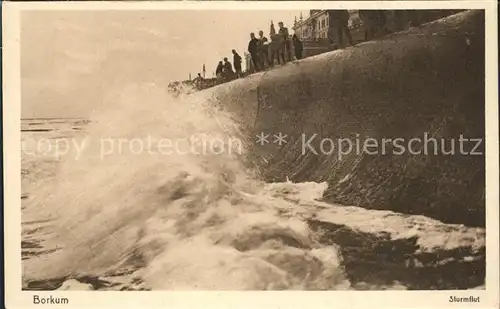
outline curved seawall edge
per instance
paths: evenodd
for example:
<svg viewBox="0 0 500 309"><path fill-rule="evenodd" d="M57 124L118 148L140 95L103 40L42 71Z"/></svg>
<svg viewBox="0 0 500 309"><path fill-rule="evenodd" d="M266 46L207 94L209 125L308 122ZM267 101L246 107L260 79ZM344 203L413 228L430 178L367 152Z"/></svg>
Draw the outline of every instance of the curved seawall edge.
<svg viewBox="0 0 500 309"><path fill-rule="evenodd" d="M253 149L259 169L265 171L263 177L268 181L328 181L329 187L323 196L326 201L375 209L386 209L409 214L422 214L449 223L459 223L475 226L484 226L484 192L485 188L484 167L484 155L465 155L456 149L454 154L443 154L442 150L450 151L453 143L457 147L459 137L484 139L484 11L469 11L375 41L290 63L278 68L217 87L218 97L223 107L232 113L249 131L249 139L261 133L286 136L286 143L271 142ZM413 154L408 151L395 156L393 144L381 150L382 140L387 139L408 141L415 138L420 139L421 148L425 138L431 141L427 154ZM340 139L347 139L354 146L369 139L378 141L376 154L353 150L339 157ZM312 141L304 148L304 143L313 137ZM476 152L484 149L483 143Z"/></svg>

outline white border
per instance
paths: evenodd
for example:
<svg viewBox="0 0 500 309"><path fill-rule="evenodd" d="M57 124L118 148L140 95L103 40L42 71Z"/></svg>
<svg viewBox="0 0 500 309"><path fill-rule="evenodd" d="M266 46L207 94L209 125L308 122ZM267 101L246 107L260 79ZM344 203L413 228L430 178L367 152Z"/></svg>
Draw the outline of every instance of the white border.
<svg viewBox="0 0 500 309"><path fill-rule="evenodd" d="M498 249L499 237L499 204L498 185L499 173L498 156L498 99L497 18L496 1L419 1L407 2L389 1L283 2L259 2L210 1L206 2L46 2L37 3L3 2L3 61L4 163L5 266L6 308L33 308L32 295L67 297L71 300L65 307L83 308L94 307L146 308L151 307L186 308L301 308L331 308L335 307L354 308L362 307L373 308L381 307L388 308L446 307L461 308L479 307L484 308L499 308L499 274L498 269L499 253ZM261 10L289 10L293 8L299 10L314 8L372 8L395 9L399 8L430 9L486 9L486 21L486 152L487 256L487 267L486 290L462 291L416 291L310 292L289 291L277 292L54 292L21 291L21 264L20 149L21 88L20 83L20 12L24 10L226 10L256 9ZM447 301L450 295L465 297L472 295L481 297L481 303L452 304Z"/></svg>
<svg viewBox="0 0 500 309"><path fill-rule="evenodd" d="M390 0L388 1L279 1L121 1L79 1L61 2L57 1L51 2L7 2L3 5L9 9L18 10L61 10L65 11L70 10L118 10L122 11L139 10L249 10L288 10L293 9L299 10L340 8L357 9L401 9L406 8L419 9L480 9L493 8L496 3L494 0L456 1L423 1L419 0L415 1L398 1Z"/></svg>

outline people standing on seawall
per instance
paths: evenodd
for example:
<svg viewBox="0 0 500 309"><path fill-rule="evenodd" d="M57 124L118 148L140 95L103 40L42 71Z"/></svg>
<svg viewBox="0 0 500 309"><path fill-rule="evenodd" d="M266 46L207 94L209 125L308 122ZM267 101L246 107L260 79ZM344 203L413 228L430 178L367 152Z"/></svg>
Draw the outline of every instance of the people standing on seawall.
<svg viewBox="0 0 500 309"><path fill-rule="evenodd" d="M203 85L204 78L201 75L201 73L198 73L197 77L194 79L195 85L197 89L201 89Z"/></svg>
<svg viewBox="0 0 500 309"><path fill-rule="evenodd" d="M344 33L347 38L350 45L352 46L353 42L351 34L348 26L349 20L349 10L327 10L329 17L329 23L328 36L330 40L335 46L336 48L340 48L343 44Z"/></svg>
<svg viewBox="0 0 500 309"><path fill-rule="evenodd" d="M269 53L269 43L262 30L260 30L259 33L259 39L258 37L259 45L258 43L259 51L259 61L260 59L262 69L266 69L265 68L270 66Z"/></svg>
<svg viewBox="0 0 500 309"><path fill-rule="evenodd" d="M302 59L303 44L296 34L294 34L292 38L295 54L295 58L298 60Z"/></svg>
<svg viewBox="0 0 500 309"><path fill-rule="evenodd" d="M254 70L257 72L261 71L260 64L258 44L258 40L256 38L254 32L250 33L250 38L251 38L248 45L248 52L250 53L252 61L254 65Z"/></svg>
<svg viewBox="0 0 500 309"><path fill-rule="evenodd" d="M394 10L393 13L394 25L394 29L395 31L399 31L407 29L410 25L409 19L410 20L411 19L409 10ZM360 17L361 19L363 12L362 14L360 10Z"/></svg>
<svg viewBox="0 0 500 309"><path fill-rule="evenodd" d="M215 70L216 76L217 78L221 78L223 74L224 66L222 61L219 61L218 66L217 64L216 72Z"/></svg>
<svg viewBox="0 0 500 309"><path fill-rule="evenodd" d="M408 10L410 26L413 27L417 27L421 25L422 23L422 16L424 14L417 10ZM423 12L425 12L424 10Z"/></svg>
<svg viewBox="0 0 500 309"><path fill-rule="evenodd" d="M386 28L386 24L387 22L385 12L382 10L359 10L359 16L363 23L363 27L365 30L364 37L365 41L371 40L379 35L387 33ZM397 13L397 17L401 16ZM399 22L399 18L395 20Z"/></svg>
<svg viewBox="0 0 500 309"><path fill-rule="evenodd" d="M279 28L279 32L278 32L281 37L283 41L283 42L282 46L280 50L282 57L285 63L286 62L291 61L291 49L288 28L284 27L283 21L278 23L280 30ZM285 55L287 56L285 59Z"/></svg>
<svg viewBox="0 0 500 309"><path fill-rule="evenodd" d="M233 70L232 69L232 64L229 62L227 57L225 57L224 60L223 73L223 77L227 79L231 78L234 74Z"/></svg>
<svg viewBox="0 0 500 309"><path fill-rule="evenodd" d="M233 49L232 51L233 55L233 63L235 71L236 74L238 78L242 76L242 70L241 66L242 60L241 56Z"/></svg>
<svg viewBox="0 0 500 309"><path fill-rule="evenodd" d="M271 41L269 46L270 62L271 66L274 66L275 62L275 58L278 65L284 62L283 58L280 60L281 55L280 51L282 47L283 42L282 41L282 37L278 34L276 33L273 21L271 21L270 28L270 32L269 36Z"/></svg>

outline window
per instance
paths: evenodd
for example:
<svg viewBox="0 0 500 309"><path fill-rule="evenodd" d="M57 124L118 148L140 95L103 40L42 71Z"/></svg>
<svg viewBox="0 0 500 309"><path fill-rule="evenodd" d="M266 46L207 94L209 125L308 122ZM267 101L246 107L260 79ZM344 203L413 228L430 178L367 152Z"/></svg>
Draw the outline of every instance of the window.
<svg viewBox="0 0 500 309"><path fill-rule="evenodd" d="M324 18L321 22L321 28L324 29L325 27L325 20Z"/></svg>

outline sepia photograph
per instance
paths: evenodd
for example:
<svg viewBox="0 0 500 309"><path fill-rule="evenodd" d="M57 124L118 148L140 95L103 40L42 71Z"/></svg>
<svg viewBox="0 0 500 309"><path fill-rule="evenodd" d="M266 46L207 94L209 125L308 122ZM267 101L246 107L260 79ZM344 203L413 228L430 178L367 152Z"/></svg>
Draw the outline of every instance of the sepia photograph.
<svg viewBox="0 0 500 309"><path fill-rule="evenodd" d="M17 29L17 39L10 40L19 48L10 75L19 77L4 96L4 133L9 136L7 125L14 123L16 150L10 148L4 164L17 173L19 191L11 191L17 204L6 204L18 238L5 242L13 246L20 272L17 276L25 305L78 304L69 291L138 291L147 300L149 291L296 291L442 291L439 297L443 306L498 306L498 102L487 95L496 92L496 63L488 64L487 34L488 10L484 7L391 6L341 7L332 2L302 2L296 6L286 2L265 8L247 4L245 8L188 4L166 9L73 8L71 3L60 3L56 8L36 6L16 10L18 25L3 24ZM488 253L497 258L495 267L486 256L488 236Z"/></svg>

